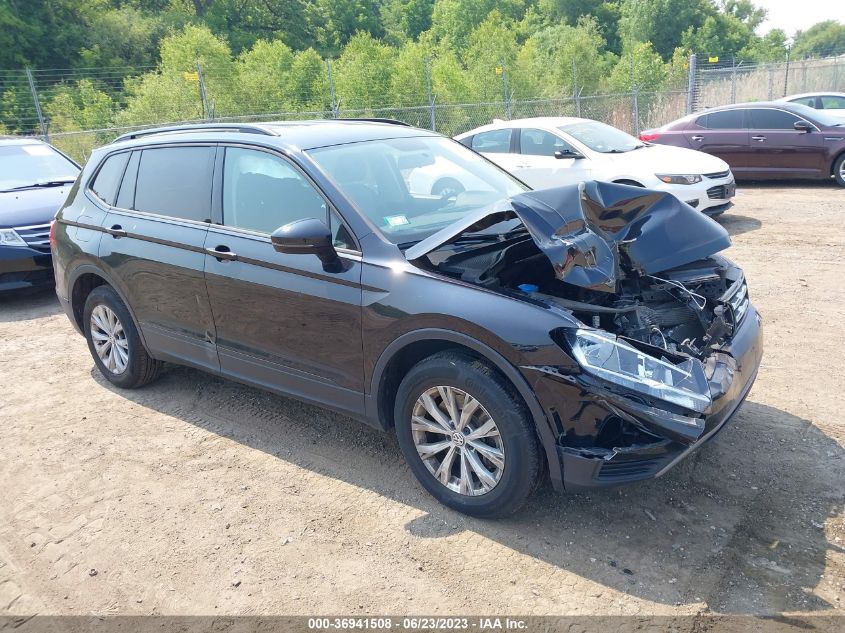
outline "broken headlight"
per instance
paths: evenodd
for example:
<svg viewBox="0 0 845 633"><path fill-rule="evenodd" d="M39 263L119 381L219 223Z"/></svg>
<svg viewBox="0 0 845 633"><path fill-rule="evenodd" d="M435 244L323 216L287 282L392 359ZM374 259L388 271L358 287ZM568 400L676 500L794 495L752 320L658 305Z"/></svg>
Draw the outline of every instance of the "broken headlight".
<svg viewBox="0 0 845 633"><path fill-rule="evenodd" d="M656 174L657 178L663 182L669 184L689 185L698 183L702 181L702 176L698 174L683 174L679 175L673 174Z"/></svg>
<svg viewBox="0 0 845 633"><path fill-rule="evenodd" d="M593 330L578 330L570 338L573 355L585 372L636 392L702 413L711 405L709 388L701 362L691 358L679 364L645 354L627 343L609 334Z"/></svg>

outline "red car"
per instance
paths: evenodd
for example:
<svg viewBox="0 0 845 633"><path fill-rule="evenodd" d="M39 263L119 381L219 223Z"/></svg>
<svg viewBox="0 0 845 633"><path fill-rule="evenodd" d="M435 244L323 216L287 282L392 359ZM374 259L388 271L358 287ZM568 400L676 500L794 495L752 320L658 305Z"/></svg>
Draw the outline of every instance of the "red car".
<svg viewBox="0 0 845 633"><path fill-rule="evenodd" d="M639 138L644 141L695 149L717 156L727 162L737 179L835 179L840 186L845 186L845 123L842 119L800 104L776 102L772 103L749 103L718 107L681 118L660 128L643 131Z"/></svg>

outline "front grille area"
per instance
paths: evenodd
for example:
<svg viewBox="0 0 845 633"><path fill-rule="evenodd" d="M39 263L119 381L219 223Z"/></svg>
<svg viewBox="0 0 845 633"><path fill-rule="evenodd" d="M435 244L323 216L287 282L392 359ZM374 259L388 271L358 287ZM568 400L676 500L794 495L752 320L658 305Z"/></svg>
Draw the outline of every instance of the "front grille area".
<svg viewBox="0 0 845 633"><path fill-rule="evenodd" d="M635 479L643 479L648 478L656 474L667 460L663 457L659 458L655 458L632 461L619 461L621 462L608 461L603 464L600 469L596 479L600 481L610 482L615 481L629 481Z"/></svg>
<svg viewBox="0 0 845 633"><path fill-rule="evenodd" d="M31 248L46 253L50 251L49 234L50 228L50 224L21 227L17 227L14 229L18 234L27 244Z"/></svg>
<svg viewBox="0 0 845 633"><path fill-rule="evenodd" d="M705 177L711 179L718 179L725 178L729 176L730 172L728 169L727 171L717 172L712 173L704 174Z"/></svg>
<svg viewBox="0 0 845 633"><path fill-rule="evenodd" d="M728 189L727 185L719 185L707 189L707 194L709 199L724 199L728 197Z"/></svg>

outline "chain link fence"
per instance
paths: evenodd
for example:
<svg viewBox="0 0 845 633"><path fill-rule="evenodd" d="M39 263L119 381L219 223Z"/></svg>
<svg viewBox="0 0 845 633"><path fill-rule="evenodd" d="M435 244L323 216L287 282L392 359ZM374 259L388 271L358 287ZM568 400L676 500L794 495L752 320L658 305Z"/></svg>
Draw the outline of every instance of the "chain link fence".
<svg viewBox="0 0 845 633"><path fill-rule="evenodd" d="M569 86L560 98L516 98L508 82L507 68L496 68L488 90L499 98L471 103L443 103L433 89L427 60L416 85L395 96L395 103L380 103L367 95L368 85L361 85L358 101L373 103L368 107L350 107L337 98L332 64L315 56L289 66L286 84L272 72L240 73L236 62L226 68L196 66L188 71L168 72L152 67L0 71L0 133L30 134L44 138L81 162L86 159L92 148L108 143L120 134L153 126L206 121L235 122L373 117L394 119L452 136L495 120L547 116L575 116L602 121L635 135L645 129L657 127L696 110L724 104L778 98L792 92L845 89L845 56L769 64L748 64L711 57L689 56L687 76L678 78L685 88L647 92L635 86L632 91L582 96L577 85ZM572 77L579 75L573 63ZM377 73L370 81L380 81Z"/></svg>

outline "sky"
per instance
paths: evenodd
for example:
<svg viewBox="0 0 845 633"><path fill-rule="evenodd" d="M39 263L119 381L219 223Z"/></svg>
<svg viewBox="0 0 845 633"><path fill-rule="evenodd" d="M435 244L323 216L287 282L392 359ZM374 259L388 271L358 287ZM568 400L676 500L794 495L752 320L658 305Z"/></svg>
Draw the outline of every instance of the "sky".
<svg viewBox="0 0 845 633"><path fill-rule="evenodd" d="M788 36L793 36L796 30L805 30L817 22L834 19L845 22L845 3L841 0L802 0L798 3L794 0L754 0L754 4L768 10L768 17L758 30L762 35L775 28L783 29Z"/></svg>

